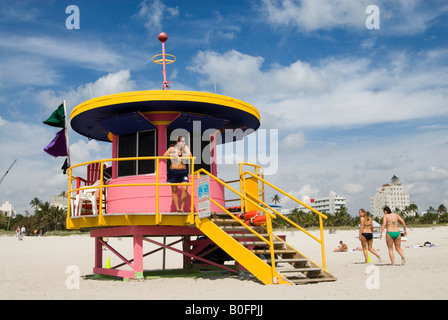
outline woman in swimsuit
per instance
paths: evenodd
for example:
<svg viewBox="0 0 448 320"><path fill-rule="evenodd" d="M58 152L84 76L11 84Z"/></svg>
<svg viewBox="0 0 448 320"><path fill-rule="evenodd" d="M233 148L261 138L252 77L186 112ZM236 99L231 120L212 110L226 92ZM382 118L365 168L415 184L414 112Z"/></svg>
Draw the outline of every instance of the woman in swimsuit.
<svg viewBox="0 0 448 320"><path fill-rule="evenodd" d="M186 161L179 158L183 156L190 157L192 156L189 148L185 143L185 138L179 135L176 145L171 146L165 153L164 156L171 156L171 164L168 170L167 179L167 183L188 183L189 181L185 163ZM179 209L178 189L178 185L172 185L172 196L173 202L176 208L177 212L184 212L184 207L187 197L187 191L188 185L181 185L181 205Z"/></svg>
<svg viewBox="0 0 448 320"><path fill-rule="evenodd" d="M365 259L365 263L368 263L368 254L367 250L369 251L377 257L380 263L383 261L376 251L372 248L373 242L373 222L372 218L368 217L364 209L359 209L359 214L361 222L361 225L359 233L359 239L361 242L364 254Z"/></svg>
<svg viewBox="0 0 448 320"><path fill-rule="evenodd" d="M383 222L380 235L380 239L382 239L382 234L387 225L387 229L386 242L388 247L390 259L393 266L394 264L394 256L393 249L395 245L395 250L399 253L402 259L402 265L406 263L403 251L401 248L401 232L399 231L398 222L400 222L403 226L405 237L407 234L406 229L406 225L403 219L396 213L392 213L389 207L385 206L383 210L384 213Z"/></svg>

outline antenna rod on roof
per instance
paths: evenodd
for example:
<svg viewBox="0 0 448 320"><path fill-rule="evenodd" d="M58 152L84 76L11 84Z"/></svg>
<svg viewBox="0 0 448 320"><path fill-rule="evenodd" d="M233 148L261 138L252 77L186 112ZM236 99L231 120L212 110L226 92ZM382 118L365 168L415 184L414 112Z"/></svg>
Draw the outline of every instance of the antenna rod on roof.
<svg viewBox="0 0 448 320"><path fill-rule="evenodd" d="M166 74L166 64L170 64L176 61L176 57L174 55L168 54L165 53L165 43L168 39L168 37L166 33L162 32L158 36L159 41L162 42L162 54L159 54L152 57L152 61L157 64L162 64L163 66L163 74L164 78L163 85L163 90L167 90L168 86L168 83L172 83L171 81L167 81ZM162 59L157 59L155 60L156 57L159 57L162 56ZM167 59L166 60L166 56L168 56L171 58Z"/></svg>

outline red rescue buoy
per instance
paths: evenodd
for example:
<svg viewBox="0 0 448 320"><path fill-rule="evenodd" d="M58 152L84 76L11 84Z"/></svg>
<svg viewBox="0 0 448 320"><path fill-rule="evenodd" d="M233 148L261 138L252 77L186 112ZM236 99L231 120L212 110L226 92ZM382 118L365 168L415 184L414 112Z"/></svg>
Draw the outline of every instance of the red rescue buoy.
<svg viewBox="0 0 448 320"><path fill-rule="evenodd" d="M256 210L252 210L254 211L245 212L238 215L238 218L242 220L248 220L256 216L260 215L260 212Z"/></svg>
<svg viewBox="0 0 448 320"><path fill-rule="evenodd" d="M262 225L266 223L266 215L262 215L264 216L257 216L253 217L249 220L245 221L245 224L249 226L258 226Z"/></svg>

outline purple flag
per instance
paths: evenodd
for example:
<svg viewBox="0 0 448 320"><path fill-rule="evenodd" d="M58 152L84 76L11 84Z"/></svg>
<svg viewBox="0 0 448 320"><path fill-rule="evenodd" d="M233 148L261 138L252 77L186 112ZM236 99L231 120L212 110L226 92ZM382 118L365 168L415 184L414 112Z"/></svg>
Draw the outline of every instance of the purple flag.
<svg viewBox="0 0 448 320"><path fill-rule="evenodd" d="M52 140L48 146L44 148L44 151L53 156L54 157L63 156L67 156L67 149L65 133L65 129L62 129L57 133L55 138Z"/></svg>

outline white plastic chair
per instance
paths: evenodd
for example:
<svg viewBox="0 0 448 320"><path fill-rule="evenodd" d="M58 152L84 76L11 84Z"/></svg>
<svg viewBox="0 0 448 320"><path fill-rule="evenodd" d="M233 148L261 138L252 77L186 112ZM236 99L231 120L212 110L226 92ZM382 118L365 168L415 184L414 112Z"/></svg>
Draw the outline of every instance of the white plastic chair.
<svg viewBox="0 0 448 320"><path fill-rule="evenodd" d="M94 215L98 215L97 200L97 198L99 193L99 189L100 181L98 180L91 186L95 188L91 188L87 189L81 191L80 193L75 196L75 200L74 207L76 214L76 216L80 216L82 207L84 201L90 201L92 205L92 211Z"/></svg>

